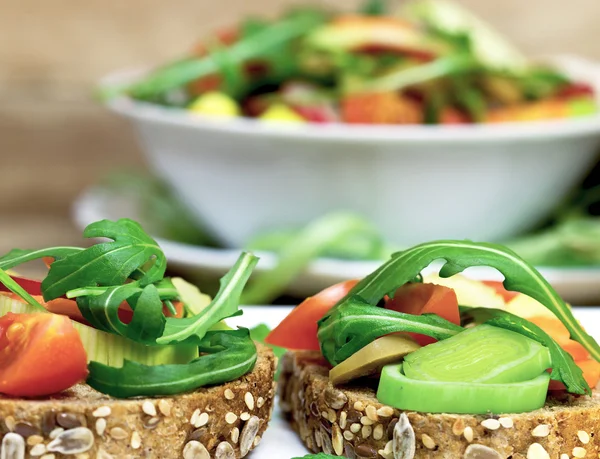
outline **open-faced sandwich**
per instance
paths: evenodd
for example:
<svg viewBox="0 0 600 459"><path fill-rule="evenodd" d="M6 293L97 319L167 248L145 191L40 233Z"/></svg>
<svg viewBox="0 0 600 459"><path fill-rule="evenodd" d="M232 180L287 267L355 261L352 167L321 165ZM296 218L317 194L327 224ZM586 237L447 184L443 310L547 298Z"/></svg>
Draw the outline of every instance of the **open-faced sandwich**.
<svg viewBox="0 0 600 459"><path fill-rule="evenodd" d="M594 390L600 378L600 348L575 319L569 307L535 269L503 246L465 241L439 241L420 245L398 253L366 278L337 285L303 302L269 335L267 342L294 350L285 354L280 385L281 405L310 451L351 458L420 459L544 459L597 458L599 454L600 416L600 395ZM493 266L505 277L503 283L478 283L456 275L471 266ZM423 280L420 272L435 260L444 260L438 277Z"/></svg>
<svg viewBox="0 0 600 459"><path fill-rule="evenodd" d="M59 247L37 250L14 250L0 258L0 412L1 459L74 457L80 459L140 458L231 459L243 457L258 444L269 420L273 404L275 359L270 349L253 342L247 329L230 329L222 320L238 314L240 294L258 258L244 252L229 273L222 278L220 288L213 300L182 279L165 277L166 259L158 244L134 221L125 219L115 222L102 220L91 225L84 231L84 237L109 239L87 248ZM7 271L34 259L43 259L49 266L48 274L42 282L19 278Z"/></svg>

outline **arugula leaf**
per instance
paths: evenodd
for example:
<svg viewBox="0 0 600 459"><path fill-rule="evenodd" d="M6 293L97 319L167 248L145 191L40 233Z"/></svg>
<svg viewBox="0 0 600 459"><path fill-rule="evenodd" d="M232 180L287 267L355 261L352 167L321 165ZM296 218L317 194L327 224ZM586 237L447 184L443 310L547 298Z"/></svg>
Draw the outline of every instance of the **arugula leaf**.
<svg viewBox="0 0 600 459"><path fill-rule="evenodd" d="M125 337L140 343L155 344L156 340L163 332L166 320L163 311L163 305L156 286L151 284L142 289L136 282L110 288L100 295L81 296L77 298L77 304L84 318L94 327L100 330ZM118 314L121 305L124 301L128 302L134 312L131 322L127 325L121 321Z"/></svg>
<svg viewBox="0 0 600 459"><path fill-rule="evenodd" d="M259 273L243 294L242 303L247 304L260 304L269 303L282 293L292 280L305 269L307 265L330 247L345 239L358 237L377 241L381 241L380 237L375 228L362 218L352 214L339 212L326 215L310 224L293 237L287 241L280 251L276 267L272 270Z"/></svg>
<svg viewBox="0 0 600 459"><path fill-rule="evenodd" d="M258 261L258 257L249 253L243 252L233 267L220 281L220 289L210 304L193 317L179 319L173 318L167 318L163 335L157 339L157 344L196 343L202 339L208 329L220 321L239 313L238 309L241 295L245 285Z"/></svg>
<svg viewBox="0 0 600 459"><path fill-rule="evenodd" d="M271 331L271 329L265 324L260 324L250 330L250 335L253 340L269 347L273 352L277 359L280 359L287 351L286 349L281 347L272 345L264 342L266 338ZM278 365L274 377L275 381L279 380L279 375L281 370L280 365Z"/></svg>
<svg viewBox="0 0 600 459"><path fill-rule="evenodd" d="M563 383L569 392L577 394L591 394L591 389L583 377L583 373L581 369L574 361L571 355L563 349L545 332L541 328L527 320L506 311L492 308L464 308L463 316L475 319L478 322L483 322L487 324L506 329L519 333L542 344L549 349L553 366L551 376L552 379Z"/></svg>
<svg viewBox="0 0 600 459"><path fill-rule="evenodd" d="M83 248L67 247L54 247L52 248L40 249L34 250L14 249L0 258L0 269L8 270L24 263L46 257L51 257L56 259L60 259L84 250Z"/></svg>
<svg viewBox="0 0 600 459"><path fill-rule="evenodd" d="M84 237L93 238L111 238L113 242L100 243L82 251L76 252L56 261L52 264L47 277L42 281L42 288L44 299L48 301L59 297L74 289L99 285L104 286L122 285L136 270L143 269L143 275L138 280L141 287L162 280L166 267L166 258L157 243L151 237L147 235L138 223L129 219L121 219L116 222L105 220L93 223L84 230ZM144 269L147 262L151 262L151 267Z"/></svg>
<svg viewBox="0 0 600 459"><path fill-rule="evenodd" d="M344 353L347 357L361 348L355 345L351 346L353 339L347 344L336 335L336 327L329 326L345 316L344 310L356 302L355 297L360 297L362 301L370 305L375 305L386 295L408 282L435 260L446 261L439 273L441 277L450 277L472 266L488 266L497 269L505 278L503 284L507 290L521 292L538 301L555 314L568 329L573 339L581 343L596 360L600 360L600 347L596 341L584 331L574 317L570 309L540 273L508 248L495 244L448 240L425 243L392 255L391 259L361 281L319 322L319 337L324 355L331 363L338 361L338 355L343 345L348 350ZM369 325L366 321L364 325L365 331ZM356 314L361 314L359 309Z"/></svg>
<svg viewBox="0 0 600 459"><path fill-rule="evenodd" d="M364 301L360 296L354 295L343 299L343 307L339 307L334 313L319 322L318 334L323 354L332 365L337 365L371 342L382 336L397 332L411 332L423 334L441 340L449 338L459 333L465 329L434 314L426 314L419 316L397 312L372 305Z"/></svg>
<svg viewBox="0 0 600 459"><path fill-rule="evenodd" d="M147 366L126 360L121 368L112 367L93 361L89 363L89 376L86 382L96 390L114 397L123 398L138 396L149 396L172 395L193 390L206 385L219 384L237 379L253 369L257 358L257 351L247 329L228 331L209 332L199 341L199 349L204 355L187 364L183 364Z"/></svg>
<svg viewBox="0 0 600 459"><path fill-rule="evenodd" d="M24 289L15 281L11 277L7 272L0 268L0 282L8 289L13 293L19 296L27 303L33 307L41 312L47 312L47 310L38 302Z"/></svg>

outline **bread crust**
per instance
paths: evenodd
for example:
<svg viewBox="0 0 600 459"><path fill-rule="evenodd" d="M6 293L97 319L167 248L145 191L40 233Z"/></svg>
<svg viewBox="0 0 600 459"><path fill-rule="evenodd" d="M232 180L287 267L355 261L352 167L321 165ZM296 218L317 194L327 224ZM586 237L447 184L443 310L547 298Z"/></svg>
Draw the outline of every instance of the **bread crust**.
<svg viewBox="0 0 600 459"><path fill-rule="evenodd" d="M540 459L570 457L599 458L600 426L600 395L595 391L593 397L577 397L566 395L559 398L549 398L544 409L529 413L499 416L405 413L414 436L415 455L393 455L393 428L404 414L400 411L386 407L377 400L374 388L353 386L333 387L328 378L329 366L318 352L287 352L282 361L282 372L279 391L282 409L288 416L307 447L313 451L341 455L352 458L419 459Z"/></svg>
<svg viewBox="0 0 600 459"><path fill-rule="evenodd" d="M234 381L217 386L202 388L194 392L165 398L116 399L97 392L85 384L80 384L54 397L37 400L14 398L0 398L0 430L4 449L8 451L24 439L26 454L7 455L7 459L19 459L42 456L47 453L54 454L53 458L78 457L93 459L142 458L228 459L243 457L257 445L270 420L275 392L274 375L276 360L271 350L257 343L258 359L253 371ZM85 449L80 457L72 454L66 455L56 450L56 445L73 449L73 442Z"/></svg>

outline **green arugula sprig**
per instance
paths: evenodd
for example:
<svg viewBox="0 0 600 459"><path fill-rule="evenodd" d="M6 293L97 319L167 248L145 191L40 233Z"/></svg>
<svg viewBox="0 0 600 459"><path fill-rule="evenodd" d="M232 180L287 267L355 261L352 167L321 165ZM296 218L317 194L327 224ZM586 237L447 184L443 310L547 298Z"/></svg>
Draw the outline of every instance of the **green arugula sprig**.
<svg viewBox="0 0 600 459"><path fill-rule="evenodd" d="M43 297L47 301L64 296L75 298L80 312L93 327L147 345L191 344L212 355L185 365L160 365L149 367L128 361L122 368L111 368L94 361L90 363L91 372L90 383L101 390L106 386L107 393L117 396L146 395L159 395L193 389L205 384L218 383L237 378L252 368L257 357L255 345L247 332L208 331L223 319L242 313L238 310L241 293L258 259L252 254L242 253L238 261L226 276L222 277L219 291L213 300L196 314L183 318L165 317L164 306L174 312L173 302L184 300L169 278L165 278L166 257L156 242L146 234L139 224L129 219L122 219L115 222L106 220L91 224L83 231L86 237L110 239L85 249L66 247L59 247L40 250L14 250L0 258L0 282L38 310L46 310L3 270L43 257L51 257L55 260L41 286ZM133 311L131 322L126 324L121 321L119 314L125 301ZM112 381L102 379L107 375L115 376ZM188 311L193 309L196 305L189 305Z"/></svg>
<svg viewBox="0 0 600 459"><path fill-rule="evenodd" d="M484 323L516 332L536 341L547 347L550 353L553 366L551 376L552 379L563 383L569 392L577 394L591 394L591 390L584 377L581 369L574 361L571 355L563 349L545 332L541 328L527 320L503 310L491 308L461 308L461 318L466 319L473 319L479 323Z"/></svg>
<svg viewBox="0 0 600 459"><path fill-rule="evenodd" d="M43 298L48 301L64 295L71 290L83 287L94 286L112 286L124 284L138 268L143 270L138 282L141 287L157 282L163 278L166 268L167 260L157 242L145 233L141 226L137 222L127 219L122 219L116 222L104 220L93 223L85 229L83 235L87 238L109 238L114 241L100 243L82 251L73 253L52 263L49 273L42 283Z"/></svg>
<svg viewBox="0 0 600 459"><path fill-rule="evenodd" d="M248 253L243 253L234 266L220 281L220 288L213 301L198 314L189 318L177 319L167 318L165 328L161 337L157 339L157 343L163 345L181 343L195 344L201 339L209 328L224 319L238 314L241 294L245 285L258 261L257 257Z"/></svg>
<svg viewBox="0 0 600 459"><path fill-rule="evenodd" d="M600 360L600 347L596 341L584 331L574 317L570 309L538 271L509 249L500 245L449 240L425 243L395 254L378 269L358 283L319 323L319 338L324 355L331 364L339 363L340 355L348 357L359 350L365 343L355 329L351 328L347 330L335 326L335 322L352 321L352 314L345 310L352 311L358 300L373 307L386 295L391 295L400 287L412 279L435 260L445 260L444 264L440 271L440 277L449 277L473 266L487 266L495 268L505 276L504 285L507 290L520 292L537 300L555 314L568 329L572 339L581 343L596 360ZM380 324L378 314L373 317L362 320L362 330L368 330L373 339L390 332L382 328L380 333L376 332ZM359 317L364 308L356 308L355 314ZM390 312L390 317L399 317L394 312Z"/></svg>
<svg viewBox="0 0 600 459"><path fill-rule="evenodd" d="M360 296L356 295L345 299L342 307L319 325L319 337L323 354L332 365L337 365L371 342L382 336L397 332L411 332L423 334L433 337L439 340L447 339L461 332L463 328L448 321L434 314L427 314L420 316L402 313L378 307L365 302Z"/></svg>
<svg viewBox="0 0 600 459"><path fill-rule="evenodd" d="M257 351L247 329L225 331L208 331L200 342L199 349L204 355L187 364L150 366L128 361L120 368L111 367L97 362L89 362L89 376L86 382L95 389L103 393L120 398L143 396L173 395L192 390L202 386L221 383L237 379L252 370L257 359Z"/></svg>

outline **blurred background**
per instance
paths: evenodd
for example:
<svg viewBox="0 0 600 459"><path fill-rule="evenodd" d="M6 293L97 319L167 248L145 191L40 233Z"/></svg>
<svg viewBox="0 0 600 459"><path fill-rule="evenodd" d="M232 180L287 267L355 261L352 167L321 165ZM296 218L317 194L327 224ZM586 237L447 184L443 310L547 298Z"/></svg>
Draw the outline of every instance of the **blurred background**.
<svg viewBox="0 0 600 459"><path fill-rule="evenodd" d="M0 41L0 156L3 161L0 193L0 253L11 248L80 243L80 232L72 222L70 213L73 200L86 188L108 172L121 167L144 166L144 160L131 127L91 98L92 86L104 75L116 69L159 63L179 56L214 29L231 24L246 14L273 16L294 2L281 0L222 0L218 2L177 0L169 2L155 0L101 1L55 0L51 2L24 0L14 2L3 0L1 4L0 27L3 37ZM528 55L571 53L600 61L600 43L597 20L600 15L600 3L596 0L529 0L456 0L493 25ZM339 8L355 8L358 2L329 1L320 3Z"/></svg>

